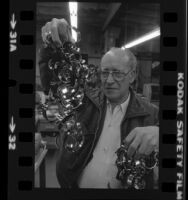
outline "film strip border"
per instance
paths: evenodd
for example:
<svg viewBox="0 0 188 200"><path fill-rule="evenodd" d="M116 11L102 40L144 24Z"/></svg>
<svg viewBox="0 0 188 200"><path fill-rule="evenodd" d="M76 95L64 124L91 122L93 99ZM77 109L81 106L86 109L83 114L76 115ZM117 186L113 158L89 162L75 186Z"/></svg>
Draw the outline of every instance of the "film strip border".
<svg viewBox="0 0 188 200"><path fill-rule="evenodd" d="M8 146L9 150L8 155L8 182L9 198L12 199L17 196L21 197L24 192L34 191L34 148L35 118L34 114L35 96L35 30L36 30L35 3L31 2L20 4L18 9L15 2L12 1L9 14L10 18L10 42L9 65L9 129L8 138L9 142ZM185 54L184 35L180 34L185 32L183 25L185 19L181 12L181 8L185 6L182 0L177 7L177 1L171 1L165 0L161 5L161 67L160 81L161 85L160 108L160 156L159 191L155 192L149 192L148 199L183 199L183 190L184 168L182 165L182 154L185 159L184 140L184 135L185 127L182 127L185 117L185 111L184 106L185 98L183 94L185 81ZM114 193L108 192L108 196L124 196L123 191ZM126 198L131 199L138 199L133 192L128 192ZM145 193L140 193L139 196L145 199ZM31 197L34 194L30 193Z"/></svg>
<svg viewBox="0 0 188 200"><path fill-rule="evenodd" d="M32 191L34 180L34 157L35 153L34 149L35 117L34 113L35 99L35 58L36 54L35 41L35 3L33 2L11 1L9 9L9 70L9 122L8 145L8 199L20 199L22 195L21 191Z"/></svg>
<svg viewBox="0 0 188 200"><path fill-rule="evenodd" d="M161 37L161 59L162 67L160 75L161 80L160 81L161 94L160 101L160 161L160 170L161 170L159 178L162 191L165 196L162 197L165 199L185 199L183 191L185 191L185 186L183 186L183 181L185 177L184 171L185 147L184 141L185 135L184 136L185 110L185 99L184 95L185 87L185 58L184 56L186 51L184 43L185 41L185 23L183 27L185 19L181 11L183 7L183 1L182 4L178 6L176 1L171 2L167 1L164 1L161 13L161 28L162 32Z"/></svg>

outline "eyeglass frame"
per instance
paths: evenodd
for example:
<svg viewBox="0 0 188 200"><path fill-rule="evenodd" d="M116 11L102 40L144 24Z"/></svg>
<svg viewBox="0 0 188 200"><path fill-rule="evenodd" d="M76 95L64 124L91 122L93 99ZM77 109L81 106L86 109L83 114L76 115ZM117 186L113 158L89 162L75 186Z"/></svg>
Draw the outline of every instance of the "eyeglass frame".
<svg viewBox="0 0 188 200"><path fill-rule="evenodd" d="M132 70L131 68L127 73L123 72L116 70L118 71L112 70L108 70L110 71L106 70L106 71L105 70L101 71L103 70L100 70L100 74L101 78L102 78L106 81L108 78L110 74L111 74L114 80L118 82L122 81ZM118 73L125 75L123 76L125 77L120 80L116 80L118 79L114 78L113 72L120 72ZM108 76L106 78L102 77L102 72L106 72L108 72Z"/></svg>

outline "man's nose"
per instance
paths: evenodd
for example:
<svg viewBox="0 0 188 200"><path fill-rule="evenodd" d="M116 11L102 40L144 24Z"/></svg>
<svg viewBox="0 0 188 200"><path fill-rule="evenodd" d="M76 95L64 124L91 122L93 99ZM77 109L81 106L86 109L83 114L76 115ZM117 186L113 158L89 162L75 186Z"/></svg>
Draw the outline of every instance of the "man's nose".
<svg viewBox="0 0 188 200"><path fill-rule="evenodd" d="M106 81L108 83L113 83L114 81L113 77L111 73L109 73L109 74Z"/></svg>

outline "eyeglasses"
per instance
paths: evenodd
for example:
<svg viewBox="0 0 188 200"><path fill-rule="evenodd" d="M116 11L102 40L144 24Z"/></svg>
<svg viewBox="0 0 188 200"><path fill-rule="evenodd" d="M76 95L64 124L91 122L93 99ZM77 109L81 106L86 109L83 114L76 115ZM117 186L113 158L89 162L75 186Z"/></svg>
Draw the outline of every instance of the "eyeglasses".
<svg viewBox="0 0 188 200"><path fill-rule="evenodd" d="M114 80L117 81L122 81L128 74L131 70L130 70L126 73L119 71L109 71L105 70L100 72L101 76L101 78L104 80L108 80L106 79L110 76L108 75L111 74Z"/></svg>

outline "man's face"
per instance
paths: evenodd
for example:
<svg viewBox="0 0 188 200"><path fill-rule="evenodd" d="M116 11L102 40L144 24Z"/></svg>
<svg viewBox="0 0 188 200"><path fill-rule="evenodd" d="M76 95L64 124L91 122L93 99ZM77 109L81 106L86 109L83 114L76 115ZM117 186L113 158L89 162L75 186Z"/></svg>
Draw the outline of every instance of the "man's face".
<svg viewBox="0 0 188 200"><path fill-rule="evenodd" d="M126 98L124 97L127 97L129 91L130 79L131 81L130 72L131 70L128 56L122 58L117 56L113 54L106 54L103 58L101 62L101 71L104 72L112 72L110 73L109 74L105 79L101 72L101 74L102 88L104 93L109 100L110 101L114 103L116 103L120 102ZM116 72L124 73L124 74L120 80L116 80ZM115 72L114 75L111 73Z"/></svg>

